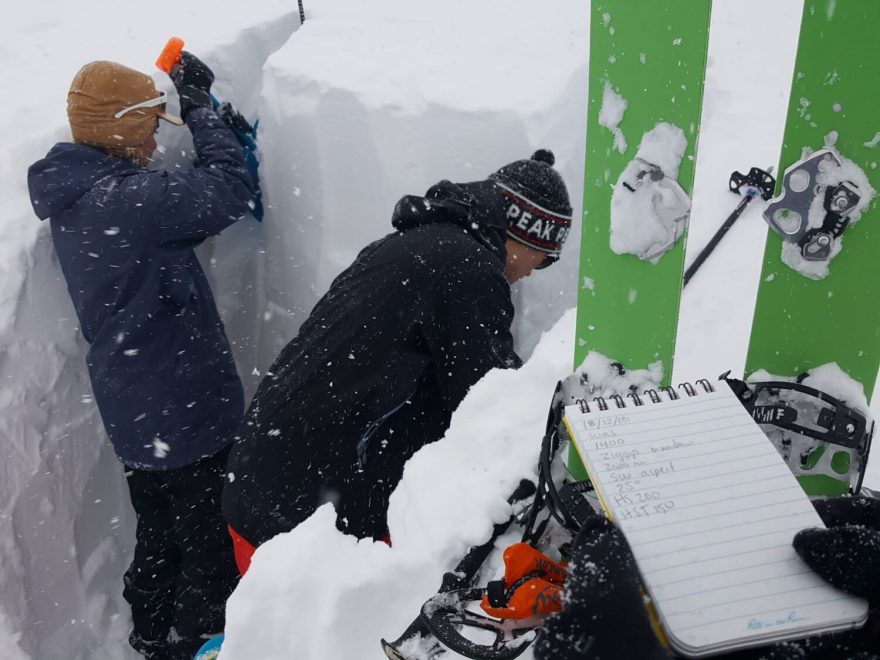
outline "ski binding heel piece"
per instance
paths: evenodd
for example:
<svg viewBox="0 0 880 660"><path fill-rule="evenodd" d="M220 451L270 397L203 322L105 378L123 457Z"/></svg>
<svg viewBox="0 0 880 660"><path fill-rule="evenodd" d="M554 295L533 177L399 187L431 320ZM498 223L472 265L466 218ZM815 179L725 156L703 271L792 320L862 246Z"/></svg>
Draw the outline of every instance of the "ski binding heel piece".
<svg viewBox="0 0 880 660"><path fill-rule="evenodd" d="M770 227L787 242L796 244L800 247L803 258L810 261L826 261L830 258L835 241L841 235L848 224L850 215L856 207L861 197L856 186L850 182L842 181L833 185L822 181L823 175L841 166L841 161L832 149L822 149L786 168L782 181L782 193L770 201L763 214Z"/></svg>

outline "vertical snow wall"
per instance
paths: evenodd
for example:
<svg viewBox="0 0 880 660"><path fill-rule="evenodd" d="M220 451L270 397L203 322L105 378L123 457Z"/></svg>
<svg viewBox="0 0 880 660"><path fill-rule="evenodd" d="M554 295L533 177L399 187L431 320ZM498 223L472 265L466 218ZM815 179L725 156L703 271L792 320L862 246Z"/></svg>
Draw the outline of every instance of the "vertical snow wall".
<svg viewBox="0 0 880 660"><path fill-rule="evenodd" d="M266 306L259 361L263 368L290 338L334 278L365 245L391 231L390 218L396 201L405 194L422 194L441 178L459 182L483 179L507 162L528 157L540 146L554 150L557 167L568 184L576 220L581 214L585 132L587 7L568 0L555 2L552 24L536 28L524 4L512 13L506 3L495 0L472 7L462 1L448 4L440 15L401 0L392 0L372 9L368 17L355 2L323 3L296 36L270 58L265 69L260 118L263 181L266 189ZM517 313L515 334L520 352L529 355L543 332L575 303L574 289L577 278L577 237L566 244L561 262L516 286ZM570 236L579 237L579 223Z"/></svg>

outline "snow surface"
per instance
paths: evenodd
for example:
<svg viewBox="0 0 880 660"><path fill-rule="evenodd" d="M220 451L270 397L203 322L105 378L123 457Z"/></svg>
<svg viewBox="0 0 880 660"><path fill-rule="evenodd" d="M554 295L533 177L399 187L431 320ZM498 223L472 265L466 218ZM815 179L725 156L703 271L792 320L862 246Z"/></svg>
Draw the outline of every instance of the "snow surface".
<svg viewBox="0 0 880 660"><path fill-rule="evenodd" d="M613 87L610 81L605 80L603 91L603 98L598 120L599 125L604 127L611 131L614 136L614 148L621 153L625 153L627 146L627 141L622 129L618 126L623 119L628 103Z"/></svg>
<svg viewBox="0 0 880 660"><path fill-rule="evenodd" d="M35 220L26 194L25 169L55 142L68 138L64 101L70 80L83 63L103 57L147 72L168 35L177 34L216 71L216 96L233 101L249 117L259 116L266 215L263 225L243 220L200 249L248 392L335 276L368 241L386 232L393 203L404 193L420 193L441 178L476 180L541 146L553 149L580 218L586 107L588 2L552 0L540 8L524 0L430 3L407 0L305 0L307 21L300 30L296 4L285 0L221 1L198 7L162 0L147 5L94 0L87 5L48 0L14 7L0 29L6 99L0 108L4 153L0 157L0 448L0 657L10 660L134 660L126 641L130 616L121 596L121 575L131 555L134 525L120 466L107 444L84 369L85 349L45 225ZM469 544L482 541L507 513L505 499L520 477L532 473L554 383L571 369L578 245L572 237L559 264L515 286L517 345L528 362L520 371L490 372L462 404L444 441L425 448L409 462L388 514L395 547L346 538L332 527L332 512L325 507L299 528L264 545L229 605L229 643L221 658L380 658L378 638L399 635ZM715 0L688 251L695 255L736 203L725 186L731 170L774 164L778 158L802 0ZM754 203L684 292L673 382L742 371L766 228ZM184 165L191 157L186 130L162 126L160 166ZM868 486L880 487L880 459L869 465ZM167 78L157 72L158 85L171 91Z"/></svg>

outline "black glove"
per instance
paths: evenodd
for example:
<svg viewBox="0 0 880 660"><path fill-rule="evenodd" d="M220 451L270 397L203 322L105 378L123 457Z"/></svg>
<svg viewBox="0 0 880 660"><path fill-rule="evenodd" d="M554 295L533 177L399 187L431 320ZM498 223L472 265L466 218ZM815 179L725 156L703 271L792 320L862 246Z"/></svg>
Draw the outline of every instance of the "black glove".
<svg viewBox="0 0 880 660"><path fill-rule="evenodd" d="M220 103L217 113L228 127L236 129L246 135L253 135L253 129L251 125L242 114L237 111L231 103L227 102Z"/></svg>
<svg viewBox="0 0 880 660"><path fill-rule="evenodd" d="M810 568L836 588L866 599L874 606L880 605L880 500L863 497L841 497L814 502L814 506L828 529L803 529L794 538L793 545L799 555Z"/></svg>
<svg viewBox="0 0 880 660"><path fill-rule="evenodd" d="M187 51L182 51L179 63L172 68L169 75L178 92L181 116L185 119L189 111L197 107L212 107L210 89L214 79L214 75L210 68L199 59Z"/></svg>
<svg viewBox="0 0 880 660"><path fill-rule="evenodd" d="M862 628L816 636L776 645L752 652L735 655L736 660L758 658L762 660L835 660L844 658L848 660L880 658L880 548L880 500L862 497L840 497L813 502L815 507L828 529L803 529L794 538L793 545L797 553L813 570L836 588L867 599L873 605L867 622Z"/></svg>
<svg viewBox="0 0 880 660"><path fill-rule="evenodd" d="M651 627L640 589L640 583L633 556L622 532L604 518L597 516L584 524L574 544L573 559L569 565L562 597L563 609L550 617L538 634L534 647L534 657L538 660L618 660L624 658L644 660L666 660L673 657L661 645Z"/></svg>

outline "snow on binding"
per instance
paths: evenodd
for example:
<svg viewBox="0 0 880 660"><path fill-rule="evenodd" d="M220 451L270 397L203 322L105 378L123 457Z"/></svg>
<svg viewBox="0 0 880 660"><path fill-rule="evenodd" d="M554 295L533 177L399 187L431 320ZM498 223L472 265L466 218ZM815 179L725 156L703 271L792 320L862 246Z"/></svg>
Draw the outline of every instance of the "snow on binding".
<svg viewBox="0 0 880 660"><path fill-rule="evenodd" d="M680 128L662 122L644 136L637 155L623 170L614 188L611 205L610 248L617 254L632 254L655 265L664 254L670 250L684 233L689 215L691 203L687 194L675 179L688 142Z"/></svg>

